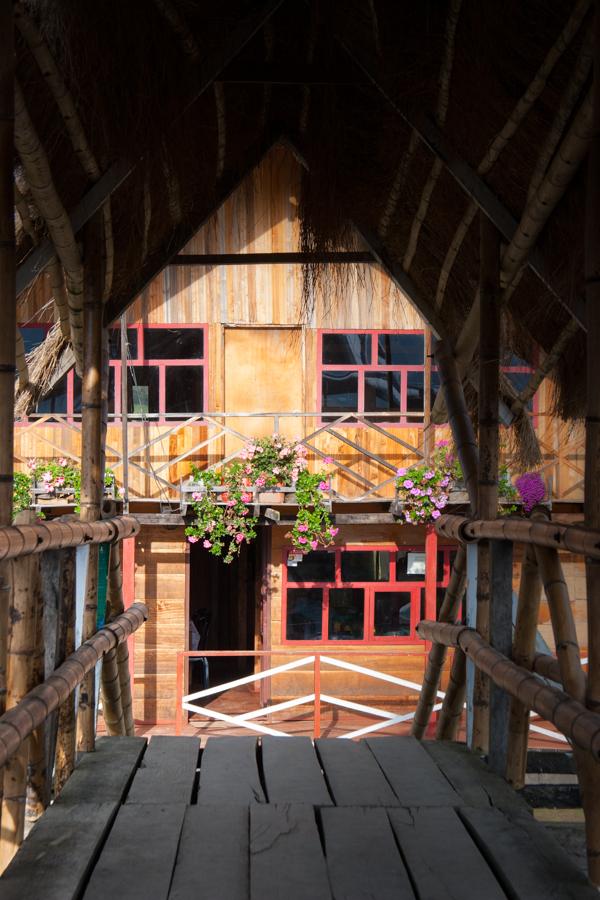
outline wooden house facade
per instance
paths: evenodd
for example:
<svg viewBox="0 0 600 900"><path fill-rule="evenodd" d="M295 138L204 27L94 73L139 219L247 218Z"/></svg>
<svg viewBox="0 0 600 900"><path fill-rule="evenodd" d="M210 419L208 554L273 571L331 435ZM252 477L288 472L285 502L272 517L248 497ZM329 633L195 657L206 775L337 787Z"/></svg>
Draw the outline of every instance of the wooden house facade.
<svg viewBox="0 0 600 900"><path fill-rule="evenodd" d="M135 718L139 723L172 722L175 716L177 653L190 648L190 620L206 614L210 622L206 647L221 650L271 650L273 666L290 659L276 651L360 650L360 664L420 683L428 647L415 633L418 620L432 617L448 583L454 550L430 529L405 524L390 515L396 469L424 460L448 429L431 425L429 415L440 382L430 355L430 334L414 306L375 261L343 263L320 279L317 291L306 291L301 264L286 256L300 251L298 208L302 167L288 146L275 147L126 312L128 355L127 418L123 426L121 332L116 323L111 333L107 462L122 487L125 468L129 509L142 517L142 532L124 553L124 577L129 596L147 604L150 614L146 628L136 637L133 658ZM276 433L305 442L313 469L331 457L333 512L339 529L334 547L296 560L286 536L292 511L281 506L279 523L262 519L258 539L228 567L185 539L181 487L192 465L213 467L235 455L249 439ZM16 464L58 456L79 460L81 449L81 384L73 368L65 372L33 416L16 424ZM583 490L583 441L576 428L569 431L549 414L552 390L543 382L531 407L550 496L567 519L577 518ZM356 672L328 672L327 690L348 699L398 699L398 687L378 680L370 689ZM30 347L45 330L43 279L21 305L22 330ZM272 681L271 697L286 698L309 692L310 673L300 671ZM246 674L257 662L227 658L210 661L211 683ZM585 633L583 573L565 559L576 614ZM519 359L505 359L505 373L520 390L532 371ZM347 252L370 257L357 235ZM250 263L235 257L245 254L264 254ZM384 647L398 652L379 656Z"/></svg>

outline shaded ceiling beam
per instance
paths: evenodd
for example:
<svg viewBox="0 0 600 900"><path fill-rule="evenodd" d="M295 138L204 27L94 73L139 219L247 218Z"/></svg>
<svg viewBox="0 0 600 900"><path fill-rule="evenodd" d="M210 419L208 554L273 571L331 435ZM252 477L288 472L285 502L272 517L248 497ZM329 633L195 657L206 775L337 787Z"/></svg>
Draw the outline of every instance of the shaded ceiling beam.
<svg viewBox="0 0 600 900"><path fill-rule="evenodd" d="M211 51L198 65L198 78L195 89L191 97L179 112L179 117L198 99L224 69L241 51L279 7L284 0L267 0L254 12L241 21L237 28L231 33L225 44ZM134 170L139 161L121 159L112 166L92 187L77 205L70 216L74 232L79 231L111 195L126 179ZM56 254L52 241L45 240L30 254L17 270L17 296L28 287Z"/></svg>
<svg viewBox="0 0 600 900"><path fill-rule="evenodd" d="M495 226L507 242L511 241L519 224L509 210L470 165L456 153L436 124L425 115L408 115L398 104L378 77L373 74L368 65L361 61L343 39L337 36L338 42L388 104L425 145L444 165L460 186ZM526 264L539 279L556 300L577 320L581 327L585 329L585 309L583 299L579 297L566 298L554 286L549 270L549 266L539 250L533 249L529 255Z"/></svg>
<svg viewBox="0 0 600 900"><path fill-rule="evenodd" d="M340 252L283 252L265 253L179 254L172 258L169 265L174 266L208 266L253 265L304 264L352 264L371 263L375 262L375 256L369 251L342 251Z"/></svg>
<svg viewBox="0 0 600 900"><path fill-rule="evenodd" d="M247 163L243 170L235 172L226 172L218 184L214 200L210 207L190 212L185 221L176 227L167 236L160 247L149 255L137 272L134 281L121 293L110 298L105 308L104 324L108 325L120 317L140 293L168 266L177 258L183 248L211 217L245 180L264 158L282 139L278 135L260 142L255 151L248 154Z"/></svg>
<svg viewBox="0 0 600 900"><path fill-rule="evenodd" d="M234 60L219 76L217 80L224 83L245 84L302 85L334 85L338 86L367 85L371 82L354 67L341 69L337 66L305 63L283 62L244 61Z"/></svg>

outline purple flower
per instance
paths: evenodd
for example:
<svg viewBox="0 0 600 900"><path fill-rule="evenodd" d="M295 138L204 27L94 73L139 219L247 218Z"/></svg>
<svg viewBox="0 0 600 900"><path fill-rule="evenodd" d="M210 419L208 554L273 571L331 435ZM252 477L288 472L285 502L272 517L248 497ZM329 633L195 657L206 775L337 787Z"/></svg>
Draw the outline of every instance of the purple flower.
<svg viewBox="0 0 600 900"><path fill-rule="evenodd" d="M194 544L192 543L196 543L199 539L199 536L195 535L189 535L188 538L188 542Z"/></svg>
<svg viewBox="0 0 600 900"><path fill-rule="evenodd" d="M207 549L209 549L212 545L212 543L207 539L206 538L203 542L203 547Z"/></svg>
<svg viewBox="0 0 600 900"><path fill-rule="evenodd" d="M441 440L436 443L436 447L440 448L445 447L449 445L449 440Z"/></svg>
<svg viewBox="0 0 600 900"><path fill-rule="evenodd" d="M407 488L405 489L410 489L414 487L414 483L411 479L406 479L403 483L403 487Z"/></svg>
<svg viewBox="0 0 600 900"><path fill-rule="evenodd" d="M327 482L323 481L322 480L319 484L319 490L323 491L327 491L329 490L329 486Z"/></svg>
<svg viewBox="0 0 600 900"><path fill-rule="evenodd" d="M308 525L307 525L304 523L300 524L299 523L297 530L300 532L304 532L308 531Z"/></svg>
<svg viewBox="0 0 600 900"><path fill-rule="evenodd" d="M310 542L310 545L313 551L316 551L318 547L318 541L316 540L314 540Z"/></svg>
<svg viewBox="0 0 600 900"><path fill-rule="evenodd" d="M235 539L236 543L240 544L244 539L244 534L242 533L238 533L235 535Z"/></svg>
<svg viewBox="0 0 600 900"><path fill-rule="evenodd" d="M432 518L434 519L438 519L441 515L440 511L438 509L434 509L431 514Z"/></svg>
<svg viewBox="0 0 600 900"><path fill-rule="evenodd" d="M529 513L537 503L541 503L545 496L545 485L542 476L536 472L529 472L522 475L516 479L515 484L522 501L524 510Z"/></svg>
<svg viewBox="0 0 600 900"><path fill-rule="evenodd" d="M407 471L408 470L404 467L402 468L398 468L396 474L400 477L406 475Z"/></svg>
<svg viewBox="0 0 600 900"><path fill-rule="evenodd" d="M421 496L421 491L418 487L413 487L410 491L411 495L418 497Z"/></svg>

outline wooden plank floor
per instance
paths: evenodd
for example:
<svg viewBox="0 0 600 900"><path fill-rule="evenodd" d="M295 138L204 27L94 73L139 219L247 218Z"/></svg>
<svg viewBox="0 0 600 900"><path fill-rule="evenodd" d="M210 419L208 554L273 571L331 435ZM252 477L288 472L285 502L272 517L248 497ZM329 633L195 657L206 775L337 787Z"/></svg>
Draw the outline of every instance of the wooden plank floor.
<svg viewBox="0 0 600 900"><path fill-rule="evenodd" d="M598 897L581 871L532 815L525 802L460 745L419 742L409 737L387 737L359 742L326 738L314 743L305 737L211 738L203 750L197 738L153 737L146 751L140 738L105 739L99 743L100 752L83 760L64 793L40 820L0 881L1 900L105 900L294 900L577 900Z"/></svg>

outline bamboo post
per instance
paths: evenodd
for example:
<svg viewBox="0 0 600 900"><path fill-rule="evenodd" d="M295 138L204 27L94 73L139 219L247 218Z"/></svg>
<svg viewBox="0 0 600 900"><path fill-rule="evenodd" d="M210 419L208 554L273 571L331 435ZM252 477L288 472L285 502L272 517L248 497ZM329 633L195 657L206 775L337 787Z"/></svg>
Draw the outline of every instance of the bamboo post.
<svg viewBox="0 0 600 900"><path fill-rule="evenodd" d="M103 346L102 312L102 224L100 215L96 214L84 228L84 310L82 402L82 441L81 518L85 523L100 519L104 474L102 395ZM92 669L81 684L79 696L78 719L78 751L93 751L95 746L95 674ZM98 548L90 545L82 634L85 642L97 629Z"/></svg>
<svg viewBox="0 0 600 900"><path fill-rule="evenodd" d="M525 668L533 668L535 653L535 640L537 631L541 593L541 581L533 547L527 547L522 564L512 655L515 663ZM508 760L506 775L507 780L517 789L524 786L525 780L529 727L529 709L513 697L511 704L509 724L509 737Z"/></svg>
<svg viewBox="0 0 600 900"><path fill-rule="evenodd" d="M102 666L101 682L103 701L103 713L106 726L110 735L126 735L118 654L118 648L114 648L104 656ZM124 611L124 607L119 587L123 585L119 578L120 574L120 560L119 545L116 543L111 546L109 562L108 587L107 621L111 620Z"/></svg>
<svg viewBox="0 0 600 900"><path fill-rule="evenodd" d="M120 324L121 352L121 420L122 454L123 502L123 511L128 514L129 508L129 459L128 436L128 362L129 350L126 314L121 315Z"/></svg>
<svg viewBox="0 0 600 900"><path fill-rule="evenodd" d="M50 795L47 764L46 739L47 722L45 722L34 730L29 740L29 757L27 775L27 786L25 816L25 828L27 833L43 813L50 801ZM33 648L31 682L33 686L43 683L45 676L44 609L46 599L42 582L42 564L43 556L39 554L37 570L39 583L34 593L36 605L34 642ZM26 515L33 521L36 517L34 511L27 511Z"/></svg>
<svg viewBox="0 0 600 900"><path fill-rule="evenodd" d="M498 417L500 334L499 276L499 238L497 230L485 215L480 214L480 269L479 366L478 415L479 423L478 487L477 510L481 518L488 520L497 518L497 487L499 427ZM487 540L478 543L477 564L477 600L476 623L477 630L485 640L490 641L492 560L491 545ZM473 748L486 753L489 749L490 705L491 686L488 677L480 670L476 670L473 693Z"/></svg>
<svg viewBox="0 0 600 900"><path fill-rule="evenodd" d="M135 732L133 712L133 704L131 688L129 651L127 642L121 642L117 648L117 658L125 734L129 736L134 736ZM122 557L121 543L112 544L109 574L109 588L111 600L111 613L113 617L121 614L124 610Z"/></svg>
<svg viewBox="0 0 600 900"><path fill-rule="evenodd" d="M592 139L589 154L585 214L585 284L587 339L587 386L585 464L584 515L586 527L600 529L600 376L600 230L600 4L596 0L594 25L593 102ZM600 561L587 557L586 563L587 611L589 664L586 703L591 710L600 712ZM600 779L596 771L584 794L584 804L587 796L586 811L586 831L589 877L596 885L600 884Z"/></svg>
<svg viewBox="0 0 600 900"><path fill-rule="evenodd" d="M16 559L10 564L12 569L13 597L10 610L11 628L8 647L7 670L7 710L14 708L36 684L34 680L34 665L38 627L39 598L41 593L40 564L41 557L36 555ZM22 743L15 755L9 760L3 772L4 792L2 811L2 827L0 839L0 871L4 870L17 851L24 837L27 778L31 738ZM26 512L23 516L34 515Z"/></svg>
<svg viewBox="0 0 600 900"><path fill-rule="evenodd" d="M444 645L433 644L430 650L411 732L415 737L422 739L428 725L439 687L442 670L446 659L447 649ZM464 594L466 569L465 571L466 554L464 547L460 545L455 559L450 579L438 617L439 621L454 623ZM442 708L441 715L445 715Z"/></svg>
<svg viewBox="0 0 600 900"><path fill-rule="evenodd" d="M455 740L463 710L466 690L466 658L464 653L460 648L456 648L453 659L443 705L437 725L436 740Z"/></svg>
<svg viewBox="0 0 600 900"><path fill-rule="evenodd" d="M75 693L72 693L60 706L58 712L57 737L54 759L54 780L53 785L54 795L58 796L74 768L76 755ZM73 550L64 551L62 563L58 621L57 626L61 640L60 648L57 654L56 665L62 664L75 650L75 554Z"/></svg>

